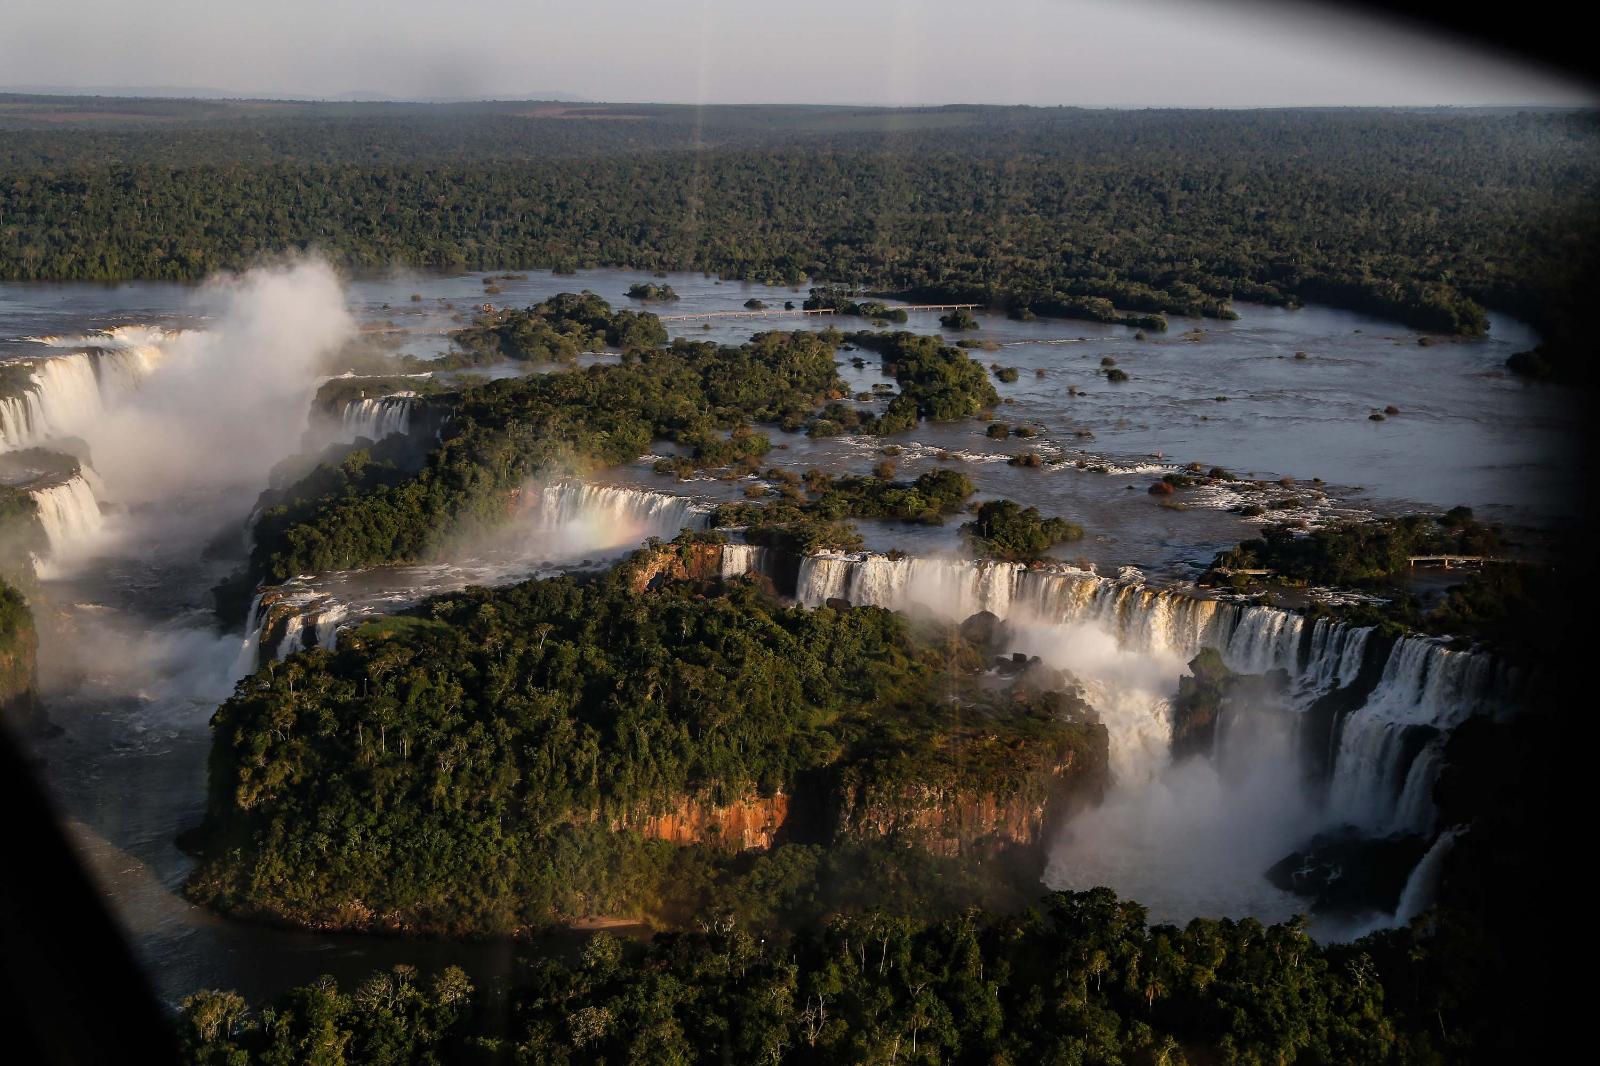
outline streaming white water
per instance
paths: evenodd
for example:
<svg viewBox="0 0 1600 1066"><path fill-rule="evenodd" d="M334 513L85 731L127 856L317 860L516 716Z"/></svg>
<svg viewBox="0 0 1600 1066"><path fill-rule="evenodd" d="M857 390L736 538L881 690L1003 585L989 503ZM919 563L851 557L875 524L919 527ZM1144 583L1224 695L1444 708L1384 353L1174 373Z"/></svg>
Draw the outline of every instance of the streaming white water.
<svg viewBox="0 0 1600 1066"><path fill-rule="evenodd" d="M559 558L585 553L636 547L652 537L671 539L685 529L704 529L709 523L710 507L685 496L564 479L528 490L530 517L517 525L526 534L518 541L526 557Z"/></svg>
<svg viewBox="0 0 1600 1066"><path fill-rule="evenodd" d="M344 408L341 420L341 431L348 440L362 438L377 441L390 435L409 432L416 393L407 391L385 396L351 401Z"/></svg>
<svg viewBox="0 0 1600 1066"><path fill-rule="evenodd" d="M447 561L420 566L377 568L369 571L299 578L258 594L248 614L247 637L240 653L240 674L249 673L268 659L281 659L309 647L333 648L339 629L375 615L403 609L429 597L471 586L494 586L585 567L641 545L651 538L671 539L684 529L703 529L710 519L708 506L680 495L562 480L526 488L520 515L504 529L447 552ZM753 567L759 562L763 549L746 548Z"/></svg>
<svg viewBox="0 0 1600 1066"><path fill-rule="evenodd" d="M81 433L116 400L137 388L161 361L161 346L171 335L151 327L129 327L125 330L86 338L71 338L72 343L84 342L101 346L68 354L28 360L20 364L21 385L0 398L0 450L13 450L34 446L52 439ZM42 338L42 342L61 347L57 338Z"/></svg>
<svg viewBox="0 0 1600 1066"><path fill-rule="evenodd" d="M90 333L68 336L44 336L23 338L30 342L53 348L124 350L138 350L158 347L173 336L173 332L157 326L144 324L129 324L106 330L96 330Z"/></svg>
<svg viewBox="0 0 1600 1066"><path fill-rule="evenodd" d="M1345 720L1340 731L1328 809L1342 821L1375 830L1403 829L1426 824L1431 818L1431 801L1423 802L1436 754L1431 743L1405 763L1408 736L1417 730L1448 730L1475 713L1492 713L1499 709L1494 700L1505 688L1490 656L1468 651L1453 651L1440 642L1409 637L1397 643L1386 662L1380 682L1361 707Z"/></svg>
<svg viewBox="0 0 1600 1066"><path fill-rule="evenodd" d="M764 547L738 543L727 543L723 548L721 567L721 575L724 580L730 580L747 574L764 575L770 576L772 565L772 553Z"/></svg>
<svg viewBox="0 0 1600 1066"><path fill-rule="evenodd" d="M1415 757L1406 773L1405 782L1391 822L1392 830L1426 835L1432 832L1435 820L1435 814L1432 795L1443 761L1443 741L1436 738L1429 741Z"/></svg>
<svg viewBox="0 0 1600 1066"><path fill-rule="evenodd" d="M105 521L95 494L85 477L81 473L56 483L29 490L36 507L38 518L49 545L51 560L57 561L92 544L103 530ZM36 560L36 566L43 570L48 564Z"/></svg>
<svg viewBox="0 0 1600 1066"><path fill-rule="evenodd" d="M1463 831L1459 828L1450 828L1441 833L1414 869L1409 877L1393 916L1395 925L1405 925L1424 911L1432 902L1436 895L1444 861Z"/></svg>
<svg viewBox="0 0 1600 1066"><path fill-rule="evenodd" d="M264 592L258 591L253 598L245 617L246 623L244 636L233 666L232 673L234 677L243 677L253 672L258 667L260 656L259 652L261 636L262 611Z"/></svg>

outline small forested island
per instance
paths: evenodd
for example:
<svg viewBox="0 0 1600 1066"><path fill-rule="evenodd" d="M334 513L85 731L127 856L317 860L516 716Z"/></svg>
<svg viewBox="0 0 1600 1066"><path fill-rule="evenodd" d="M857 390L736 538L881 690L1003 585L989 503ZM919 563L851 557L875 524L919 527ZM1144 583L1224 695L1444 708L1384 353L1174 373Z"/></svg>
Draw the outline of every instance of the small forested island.
<svg viewBox="0 0 1600 1066"><path fill-rule="evenodd" d="M1016 562L1038 560L1057 544L1082 538L1084 532L1082 528L1060 517L1044 518L1035 507L1022 507L1011 500L990 500L978 506L975 521L962 526L962 532L977 554L985 557Z"/></svg>
<svg viewBox="0 0 1600 1066"><path fill-rule="evenodd" d="M980 323L970 310L965 308L958 308L940 317L940 324L943 328L955 331L973 330L979 328Z"/></svg>
<svg viewBox="0 0 1600 1066"><path fill-rule="evenodd" d="M504 308L483 313L470 327L455 332L453 340L462 353L457 357L446 356L445 361L453 365L471 365L503 359L533 362L570 362L583 353L612 348L628 349L664 345L668 336L655 317L624 310L613 311L605 301L589 292L579 294L565 293L527 309ZM657 300L677 298L657 295L647 298Z"/></svg>
<svg viewBox="0 0 1600 1066"><path fill-rule="evenodd" d="M669 302L679 300L679 296L670 285L659 285L652 283L638 283L629 287L626 294L628 298L649 302Z"/></svg>

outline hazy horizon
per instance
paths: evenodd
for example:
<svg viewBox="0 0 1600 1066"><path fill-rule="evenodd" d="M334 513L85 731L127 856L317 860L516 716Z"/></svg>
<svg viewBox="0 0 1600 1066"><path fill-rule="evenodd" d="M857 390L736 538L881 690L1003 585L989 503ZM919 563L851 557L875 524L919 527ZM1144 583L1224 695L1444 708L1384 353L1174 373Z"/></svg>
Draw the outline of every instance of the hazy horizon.
<svg viewBox="0 0 1600 1066"><path fill-rule="evenodd" d="M1599 99L1593 87L1564 74L1412 28L1323 6L1233 1L996 0L977 15L955 0L885 0L876 4L820 0L799 13L771 3L694 0L671 6L600 0L585 5L459 0L440 21L437 6L417 0L331 9L309 0L223 10L199 0L154 0L134 10L110 0L14 0L0 46L5 91L122 93L323 99L373 98L406 101L567 98L616 103L926 106L970 104L1144 108L1591 106Z"/></svg>

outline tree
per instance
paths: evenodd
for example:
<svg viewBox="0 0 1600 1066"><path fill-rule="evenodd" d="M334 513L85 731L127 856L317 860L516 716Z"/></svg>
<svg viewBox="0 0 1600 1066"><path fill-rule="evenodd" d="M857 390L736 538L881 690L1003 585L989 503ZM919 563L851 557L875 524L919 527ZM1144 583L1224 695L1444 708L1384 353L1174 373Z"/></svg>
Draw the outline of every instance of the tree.
<svg viewBox="0 0 1600 1066"><path fill-rule="evenodd" d="M992 500L981 504L974 520L962 526L961 533L975 552L986 557L1014 562L1036 560L1059 542L1079 539L1084 535L1081 528L1059 517L1044 518L1034 506L1025 508L1011 500Z"/></svg>

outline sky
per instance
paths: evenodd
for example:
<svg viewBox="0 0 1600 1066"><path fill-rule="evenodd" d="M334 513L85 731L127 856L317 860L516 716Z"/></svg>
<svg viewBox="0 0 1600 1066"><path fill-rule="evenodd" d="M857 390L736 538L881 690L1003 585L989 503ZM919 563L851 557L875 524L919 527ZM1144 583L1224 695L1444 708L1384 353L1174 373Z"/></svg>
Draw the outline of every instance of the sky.
<svg viewBox="0 0 1600 1066"><path fill-rule="evenodd" d="M399 98L525 98L555 91L590 100L621 102L934 104L955 102L1120 107L1402 106L1595 103L1595 89L1494 54L1321 5L1251 0L828 0L788 3L752 0L386 0L6 0L0 7L0 86L153 86L224 90L245 95L335 95L366 91Z"/></svg>

